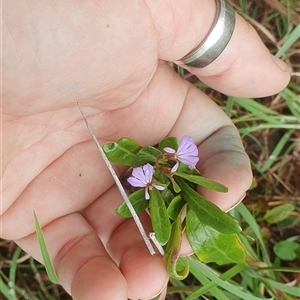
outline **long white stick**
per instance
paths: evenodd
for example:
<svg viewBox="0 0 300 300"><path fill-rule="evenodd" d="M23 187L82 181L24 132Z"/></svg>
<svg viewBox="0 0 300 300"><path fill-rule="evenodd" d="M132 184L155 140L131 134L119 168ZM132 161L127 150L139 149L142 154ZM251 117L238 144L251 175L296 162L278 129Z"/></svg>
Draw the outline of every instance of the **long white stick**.
<svg viewBox="0 0 300 300"><path fill-rule="evenodd" d="M100 153L110 172L128 208L141 234L150 253L150 254L154 255L156 253L149 239L141 222L124 189L110 162L107 157L98 141L91 128L83 112L79 103L77 103L78 106L83 118L90 133Z"/></svg>

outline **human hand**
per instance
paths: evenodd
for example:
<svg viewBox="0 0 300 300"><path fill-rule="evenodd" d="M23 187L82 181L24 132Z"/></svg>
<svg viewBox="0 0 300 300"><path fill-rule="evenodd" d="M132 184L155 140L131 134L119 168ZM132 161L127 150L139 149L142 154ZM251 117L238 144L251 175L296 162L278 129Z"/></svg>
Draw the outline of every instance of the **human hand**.
<svg viewBox="0 0 300 300"><path fill-rule="evenodd" d="M25 1L17 4L13 1L4 1L3 50L3 149L1 237L15 241L36 259L42 260L36 238L33 219L33 209L36 213L43 228L52 260L61 283L74 299L105 299L150 298L161 290L168 278L162 256L150 256L133 221L120 218L114 212L122 200L87 131L75 102L80 102L91 126L102 144L127 135L143 145L155 144L167 135L180 137L185 134L191 135L199 146L200 159L198 167L204 176L228 186L229 192L223 195L204 190L200 192L223 209L228 209L241 199L251 182L251 169L236 129L219 107L199 90L177 75L165 62L178 60L199 44L211 28L215 13L215 1L205 0L182 2L138 1L99 2L72 1L74 2ZM270 56L252 28L238 16L235 31L224 53L206 68L192 70L200 79L216 89L229 95L259 97L274 93L282 89L290 79L285 64ZM149 218L144 214L141 221L149 229ZM116 170L120 175L124 170L116 165ZM186 245L183 254L190 250Z"/></svg>

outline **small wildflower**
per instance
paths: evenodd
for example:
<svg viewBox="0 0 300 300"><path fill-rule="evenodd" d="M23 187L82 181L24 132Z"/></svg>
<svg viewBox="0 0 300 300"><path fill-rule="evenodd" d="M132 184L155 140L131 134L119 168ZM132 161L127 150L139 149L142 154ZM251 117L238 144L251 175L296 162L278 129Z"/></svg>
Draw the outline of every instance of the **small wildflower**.
<svg viewBox="0 0 300 300"><path fill-rule="evenodd" d="M147 164L141 167L139 167L133 168L132 174L133 175L126 180L134 187L145 187L145 196L146 200L150 200L150 196L148 191L152 189L153 187L157 189L158 190L162 190L166 189L162 186L158 185L152 183L154 168L153 166L148 163Z"/></svg>
<svg viewBox="0 0 300 300"><path fill-rule="evenodd" d="M199 160L198 155L198 149L193 140L190 136L184 135L186 136L183 136L179 144L178 150L176 151L173 149L169 147L164 148L164 151L172 155L169 156L170 159L174 159L178 162L173 166L171 170L172 172L176 172L178 168L179 164L178 161L179 161L185 164L191 168L194 168Z"/></svg>

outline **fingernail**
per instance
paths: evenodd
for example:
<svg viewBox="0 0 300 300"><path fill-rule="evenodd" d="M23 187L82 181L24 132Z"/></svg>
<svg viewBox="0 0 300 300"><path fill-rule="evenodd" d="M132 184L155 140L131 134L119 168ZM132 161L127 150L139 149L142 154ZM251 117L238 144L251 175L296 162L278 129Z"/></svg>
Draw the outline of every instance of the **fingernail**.
<svg viewBox="0 0 300 300"><path fill-rule="evenodd" d="M274 62L279 68L285 72L290 73L292 72L292 68L284 62L278 58L274 56L272 56L272 58Z"/></svg>
<svg viewBox="0 0 300 300"><path fill-rule="evenodd" d="M246 196L246 192L239 201L232 206L227 210L224 212L228 212L237 206L243 201Z"/></svg>

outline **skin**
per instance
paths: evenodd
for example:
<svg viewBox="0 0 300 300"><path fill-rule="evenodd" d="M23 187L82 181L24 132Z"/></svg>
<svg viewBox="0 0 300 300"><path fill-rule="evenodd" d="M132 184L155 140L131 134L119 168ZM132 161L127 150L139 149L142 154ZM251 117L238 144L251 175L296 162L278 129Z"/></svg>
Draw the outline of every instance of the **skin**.
<svg viewBox="0 0 300 300"><path fill-rule="evenodd" d="M126 136L136 139L141 145L153 145L168 135L180 137L185 134L192 136L199 148L200 159L197 166L204 176L220 182L229 187L229 193L223 194L200 191L225 211L241 199L250 185L252 178L250 164L234 125L218 106L199 90L177 75L165 62L178 60L198 45L209 31L214 20L215 2L210 0L194 1L148 1L137 0L123 1L60 1L36 0L19 2L3 0L3 45L2 112L3 136L2 151L1 238L14 240L37 260L42 261L34 230L33 209L42 225L52 260L61 283L74 299L118 299L148 299L159 293L168 280L162 256L149 254L133 221L120 218L114 212L122 200L86 128L76 104L80 102L91 126L101 144ZM221 55L206 68L191 70L199 79L225 94L241 97L261 97L276 93L286 86L290 79L285 64L271 56L251 26L237 15L236 27L230 43ZM146 230L151 230L148 217L144 214L141 218ZM181 253L186 253L190 250L185 242ZM119 166L114 166L119 175L125 170Z"/></svg>

